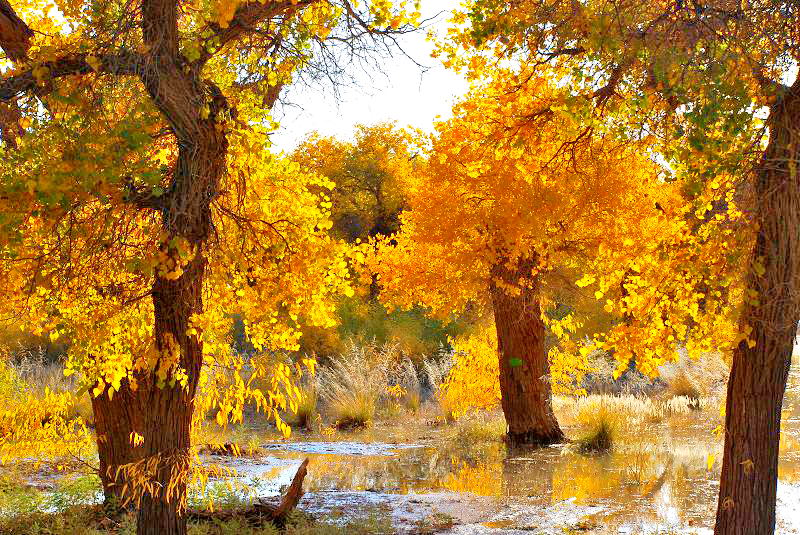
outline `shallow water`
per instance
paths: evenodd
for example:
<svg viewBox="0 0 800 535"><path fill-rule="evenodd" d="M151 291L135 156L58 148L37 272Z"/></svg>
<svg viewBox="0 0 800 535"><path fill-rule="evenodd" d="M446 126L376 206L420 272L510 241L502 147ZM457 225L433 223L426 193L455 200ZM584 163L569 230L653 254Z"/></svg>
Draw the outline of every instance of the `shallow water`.
<svg viewBox="0 0 800 535"><path fill-rule="evenodd" d="M265 444L269 454L257 459L208 458L236 470L258 496L278 495L282 486L287 485L303 458L311 459L305 485L307 493L300 507L313 512L348 516L375 509L391 515L398 532L414 532L418 523L440 512L453 518L456 525L447 532L455 534L478 533L504 534L525 533L563 533L565 528L591 533L711 533L715 513L722 452L721 441L704 421L687 418L676 425L643 426L611 453L603 455L584 455L562 447L509 452L502 443L454 444L442 430L431 430L411 442L335 441L282 442ZM778 534L800 533L800 366L794 365L784 405L778 495ZM371 435L383 435L379 429Z"/></svg>
<svg viewBox="0 0 800 535"><path fill-rule="evenodd" d="M278 496L290 482L303 458L311 459L301 509L333 519L348 519L375 514L390 517L398 533L419 533L433 524L449 535L498 535L586 533L642 533L646 534L711 533L715 514L722 453L722 439L713 433L715 406L709 411L678 414L656 423L639 423L623 437L610 454L584 455L566 447L509 451L501 442L460 439L452 426L430 427L420 423L381 426L355 433L340 433L333 437L312 436L262 444L260 456L251 458L206 455L203 462L235 470L239 492L261 497ZM778 534L800 534L800 359L795 359L783 407L778 492ZM48 493L60 475L39 473L30 483ZM578 430L565 425L566 434L573 437ZM92 494L87 501L100 499Z"/></svg>

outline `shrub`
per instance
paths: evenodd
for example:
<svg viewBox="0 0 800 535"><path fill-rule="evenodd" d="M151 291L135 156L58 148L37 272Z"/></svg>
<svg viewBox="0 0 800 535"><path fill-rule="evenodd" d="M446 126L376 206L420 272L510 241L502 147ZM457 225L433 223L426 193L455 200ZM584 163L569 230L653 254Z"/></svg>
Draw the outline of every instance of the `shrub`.
<svg viewBox="0 0 800 535"><path fill-rule="evenodd" d="M563 423L570 423L578 427L577 437L573 442L576 449L584 453L600 453L610 451L621 439L623 434L632 429L638 429L647 423L663 420L665 413L664 405L649 398L630 396L591 395L573 400L558 399L557 407Z"/></svg>
<svg viewBox="0 0 800 535"><path fill-rule="evenodd" d="M319 367L317 373L317 387L320 398L324 401L326 410L338 428L344 429L368 426L373 420L380 400L388 398L389 376L389 367L391 362L396 359L396 346L383 346L379 348L374 345L358 346L351 342L345 352L331 360L328 364Z"/></svg>
<svg viewBox="0 0 800 535"><path fill-rule="evenodd" d="M442 321L430 318L422 308L388 311L383 304L366 296L358 295L342 299L338 307L339 326L336 330L307 328L301 341L301 351L309 354L313 353L326 355L346 352L353 342L366 346L375 344L379 346L396 345L401 352L410 356L416 361L424 355L431 355L441 346L447 344L448 338L456 335L463 331L467 322L467 318L457 318L449 322Z"/></svg>
<svg viewBox="0 0 800 535"><path fill-rule="evenodd" d="M498 379L499 373L496 331L492 322L485 322L475 328L474 332L466 336L459 337L450 341L453 348L453 365L449 370L437 393L437 397L445 417L449 422L457 419L472 411L488 410L499 406L501 398Z"/></svg>
<svg viewBox="0 0 800 535"><path fill-rule="evenodd" d="M628 369L621 375L615 379L614 373L619 364L607 350L594 350L587 357L588 365L591 370L583 376L579 386L588 394L628 395L639 396L650 395L662 389L664 385L662 380L649 378L636 369Z"/></svg>
<svg viewBox="0 0 800 535"><path fill-rule="evenodd" d="M690 359L685 356L676 363L671 363L661 367L660 373L667 384L667 392L670 397L685 397L697 400L703 397L710 397L722 395L729 375L729 369L720 353L705 353L697 359Z"/></svg>
<svg viewBox="0 0 800 535"><path fill-rule="evenodd" d="M692 399L699 399L700 395L700 391L699 388L689 376L685 368L679 366L668 382L668 392L671 397L686 397Z"/></svg>
<svg viewBox="0 0 800 535"><path fill-rule="evenodd" d="M297 405L297 411L295 412L291 421L291 425L307 429L311 429L315 420L318 415L317 407L318 399L317 394L316 381L310 381L300 387L300 399Z"/></svg>

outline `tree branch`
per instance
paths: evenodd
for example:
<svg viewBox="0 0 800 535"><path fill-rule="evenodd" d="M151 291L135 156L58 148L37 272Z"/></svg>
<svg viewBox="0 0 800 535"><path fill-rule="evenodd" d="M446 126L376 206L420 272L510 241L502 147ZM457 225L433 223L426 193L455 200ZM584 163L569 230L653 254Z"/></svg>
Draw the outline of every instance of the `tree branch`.
<svg viewBox="0 0 800 535"><path fill-rule="evenodd" d="M26 59L33 33L24 21L19 18L7 0L0 0L0 46L6 53L7 57L13 61L20 61ZM17 139L24 133L18 123L22 113L16 100L11 102L0 102L0 136L7 147L17 148Z"/></svg>
<svg viewBox="0 0 800 535"><path fill-rule="evenodd" d="M225 28L216 23L212 23L208 26L214 34L206 41L213 40L218 50L245 34L256 32L256 25L279 15L289 16L321 0L300 0L264 1L255 0L240 4L231 20ZM205 48L205 52L198 61L201 65L213 56L213 52Z"/></svg>
<svg viewBox="0 0 800 535"><path fill-rule="evenodd" d="M91 55L83 54L66 56L53 61L46 62L13 76L0 80L0 102L9 101L22 94L34 91L40 86L40 80L43 82L69 76L87 74L95 71L115 75L138 75L142 69L143 61L141 56L135 53L123 52L125 53L109 54L99 57L93 67L87 60ZM38 79L34 73L40 75Z"/></svg>
<svg viewBox="0 0 800 535"><path fill-rule="evenodd" d="M124 201L141 209L150 209L158 211L162 210L165 205L164 194L160 196L156 196L149 190L138 189L134 186L132 177L125 177L125 184Z"/></svg>
<svg viewBox="0 0 800 535"><path fill-rule="evenodd" d="M27 57L27 53L30 46L30 39L33 35L33 31L18 16L7 0L0 0L0 46L5 52L9 59L16 61L23 60Z"/></svg>

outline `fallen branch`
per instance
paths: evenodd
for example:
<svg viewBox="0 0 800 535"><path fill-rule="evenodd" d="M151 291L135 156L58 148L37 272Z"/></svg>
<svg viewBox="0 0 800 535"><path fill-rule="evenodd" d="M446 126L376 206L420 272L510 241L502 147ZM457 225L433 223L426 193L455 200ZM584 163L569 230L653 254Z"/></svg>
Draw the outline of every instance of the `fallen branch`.
<svg viewBox="0 0 800 535"><path fill-rule="evenodd" d="M284 524L289 513L296 508L303 494L302 485L307 472L308 458L306 458L299 467L289 487L277 505L271 501L260 499L248 507L241 509L221 511L189 510L186 515L190 521L200 521L229 520L235 518L244 519L251 525L256 526L271 522L280 526Z"/></svg>

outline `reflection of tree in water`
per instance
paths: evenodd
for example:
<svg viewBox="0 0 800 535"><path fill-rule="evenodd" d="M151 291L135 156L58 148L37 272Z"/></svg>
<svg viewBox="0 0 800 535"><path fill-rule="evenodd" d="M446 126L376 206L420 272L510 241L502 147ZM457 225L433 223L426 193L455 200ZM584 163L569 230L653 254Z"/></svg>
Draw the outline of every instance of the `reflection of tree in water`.
<svg viewBox="0 0 800 535"><path fill-rule="evenodd" d="M312 491L327 490L366 490L404 494L412 491L417 493L447 490L455 492L469 492L480 495L500 495L502 464L505 449L500 443L478 448L422 448L403 451L397 456L318 455L313 458L306 481L307 488Z"/></svg>
<svg viewBox="0 0 800 535"><path fill-rule="evenodd" d="M445 491L524 499L526 503L547 506L568 500L577 505L599 505L604 508L595 519L602 524L613 525L622 523L662 525L667 521L689 526L708 525L716 489L713 484L719 471L707 471L706 455L713 450L696 443L691 447L677 448L664 437L658 443L626 444L607 455L584 455L559 448L548 448L509 452L504 444L497 442L458 443L448 440L431 447L404 450L393 456L320 455L313 459L307 481L308 490L362 490L401 494Z"/></svg>
<svg viewBox="0 0 800 535"><path fill-rule="evenodd" d="M668 499L671 505L675 507L682 522L689 525L697 525L701 523L707 525L713 523L713 509L706 504L713 503L716 493L716 487L711 485L712 480L716 481L718 476L709 475L702 467L693 466L688 463L681 463L673 470L665 488L664 492L668 493Z"/></svg>
<svg viewBox="0 0 800 535"><path fill-rule="evenodd" d="M507 458L503 460L502 467L503 495L512 497L516 496L540 499L545 503L550 503L553 492L554 471L559 461L560 451L554 448L543 448L524 451L512 451Z"/></svg>

